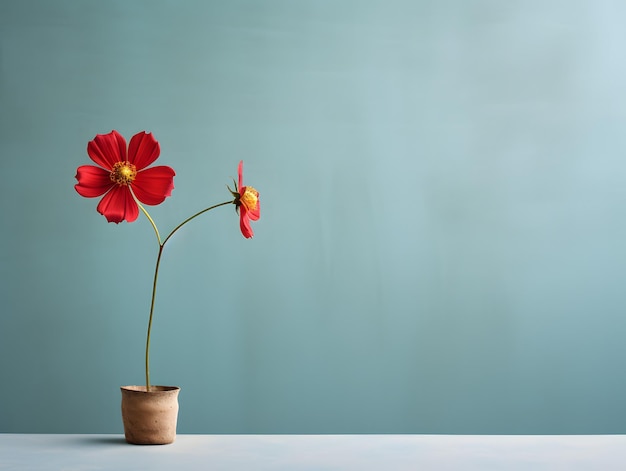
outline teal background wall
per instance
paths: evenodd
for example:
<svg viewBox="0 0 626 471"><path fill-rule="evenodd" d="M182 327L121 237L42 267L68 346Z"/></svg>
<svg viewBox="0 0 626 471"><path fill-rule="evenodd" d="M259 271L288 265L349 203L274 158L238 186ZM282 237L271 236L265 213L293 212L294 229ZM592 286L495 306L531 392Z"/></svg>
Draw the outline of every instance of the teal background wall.
<svg viewBox="0 0 626 471"><path fill-rule="evenodd" d="M626 133L626 4L620 1L373 0L85 1L6 0L0 3L0 296L0 432L121 433L119 386L143 382L143 349L156 244L148 221L110 225L96 211L97 200L82 199L73 189L76 166L89 163L85 145L98 133L152 131L162 146L159 163L176 169L174 195L150 212L165 233L194 211L230 198L226 186L243 158L247 181L261 192L262 214L252 241L242 239L233 208L221 208L186 227L168 244L162 267L152 344L152 380L182 386L179 433L625 433L626 231Z"/></svg>

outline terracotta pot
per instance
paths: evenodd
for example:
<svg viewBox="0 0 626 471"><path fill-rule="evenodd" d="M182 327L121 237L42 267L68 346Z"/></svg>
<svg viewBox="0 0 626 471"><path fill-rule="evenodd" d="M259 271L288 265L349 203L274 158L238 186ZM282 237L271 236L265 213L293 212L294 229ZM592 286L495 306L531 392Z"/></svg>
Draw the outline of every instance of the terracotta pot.
<svg viewBox="0 0 626 471"><path fill-rule="evenodd" d="M175 440L178 410L178 395L181 388L174 386L151 386L148 393L145 386L122 386L121 391L122 397L121 406L125 437L127 442L133 444L154 445L171 443Z"/></svg>

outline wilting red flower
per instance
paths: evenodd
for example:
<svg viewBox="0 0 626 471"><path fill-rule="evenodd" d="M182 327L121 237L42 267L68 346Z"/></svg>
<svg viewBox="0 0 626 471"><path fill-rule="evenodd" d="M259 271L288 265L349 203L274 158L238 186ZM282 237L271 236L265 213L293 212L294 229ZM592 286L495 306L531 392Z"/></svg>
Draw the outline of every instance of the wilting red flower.
<svg viewBox="0 0 626 471"><path fill-rule="evenodd" d="M100 166L84 165L77 168L75 189L82 196L91 198L104 195L97 207L97 211L106 217L107 221L118 223L124 221L133 222L138 218L139 209L133 195L142 203L149 205L161 204L171 193L174 187L173 180L175 173L170 166L158 166L146 168L160 156L160 146L151 133L141 132L133 135L127 150L126 141L121 134L114 130L108 134L99 134L86 146L89 157Z"/></svg>
<svg viewBox="0 0 626 471"><path fill-rule="evenodd" d="M245 238L252 238L254 234L250 224L250 220L257 221L260 217L260 209L259 194L257 190L250 186L243 186L243 161L240 161L238 168L238 195L236 196L235 203L240 216L240 226L242 234Z"/></svg>

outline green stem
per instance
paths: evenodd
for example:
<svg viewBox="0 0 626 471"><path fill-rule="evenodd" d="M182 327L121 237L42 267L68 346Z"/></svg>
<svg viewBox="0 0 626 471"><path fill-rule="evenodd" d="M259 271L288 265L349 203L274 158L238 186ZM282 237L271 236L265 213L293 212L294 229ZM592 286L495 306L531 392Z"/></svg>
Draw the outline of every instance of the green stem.
<svg viewBox="0 0 626 471"><path fill-rule="evenodd" d="M150 389L149 356L151 333L155 301L156 292L157 284L160 262L163 251L164 245L159 243L159 249L155 269L152 291L149 319L147 333L146 343L145 364L145 369L146 389L149 393Z"/></svg>
<svg viewBox="0 0 626 471"><path fill-rule="evenodd" d="M155 232L159 246L158 254L155 267L152 290L149 318L146 341L145 364L145 371L146 389L149 393L151 386L150 382L149 363L149 357L151 334L158 278L160 263L164 248L166 243L172 236L176 232L186 224L202 214L218 207L234 203L229 201L214 205L204 209L193 215L185 220L173 229L167 237L162 241L157 227L154 221L144 207L136 200L138 206L150 222Z"/></svg>
<svg viewBox="0 0 626 471"><path fill-rule="evenodd" d="M195 218L206 212L207 212L218 207L230 204L234 204L232 200L217 204L212 206L204 209L198 212L185 220L172 230L170 234L167 236L162 245L164 245L172 236L175 233L186 224Z"/></svg>
<svg viewBox="0 0 626 471"><path fill-rule="evenodd" d="M161 239L158 229L154 221L151 217L147 211L139 202L135 197L135 200L138 206L147 218L151 224L155 232L156 238L157 236L157 241L160 246L162 246ZM133 196L134 198L134 193Z"/></svg>

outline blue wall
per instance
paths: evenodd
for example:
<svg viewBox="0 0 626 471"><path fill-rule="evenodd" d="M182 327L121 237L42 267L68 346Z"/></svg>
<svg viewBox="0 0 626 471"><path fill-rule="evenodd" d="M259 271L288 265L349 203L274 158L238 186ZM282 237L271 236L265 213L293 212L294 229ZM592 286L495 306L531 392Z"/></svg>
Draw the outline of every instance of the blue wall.
<svg viewBox="0 0 626 471"><path fill-rule="evenodd" d="M177 170L174 194L151 212L164 233L197 209L229 199L227 187L240 159L245 160L246 180L260 190L263 212L253 241L242 239L233 207L221 208L189 225L168 244L162 267L152 344L152 378L155 383L181 385L180 433L625 433L626 281L626 61L625 3L620 1L371 0L87 1L6 0L0 3L0 296L0 432L121 433L118 386L143 382L143 349L156 244L148 221L110 225L94 210L98 201L81 198L73 189L76 166L89 163L85 145L98 133L152 131L162 146L161 163Z"/></svg>

